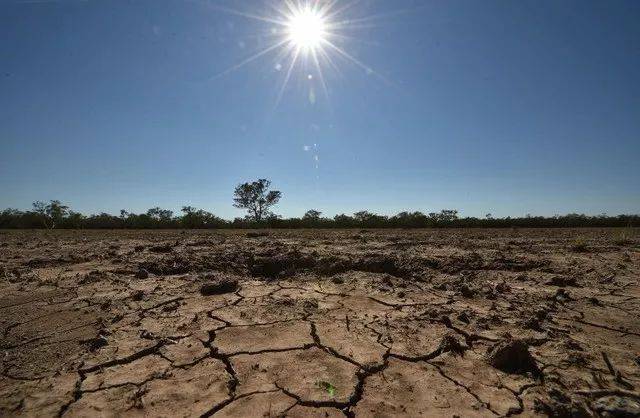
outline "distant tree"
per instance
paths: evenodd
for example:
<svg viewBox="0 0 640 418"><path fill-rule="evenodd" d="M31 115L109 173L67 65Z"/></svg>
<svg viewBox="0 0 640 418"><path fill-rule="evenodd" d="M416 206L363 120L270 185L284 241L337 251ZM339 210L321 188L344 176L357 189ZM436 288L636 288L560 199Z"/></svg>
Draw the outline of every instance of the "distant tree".
<svg viewBox="0 0 640 418"><path fill-rule="evenodd" d="M77 229L81 228L84 220L85 220L85 216L80 213L75 212L70 210L68 215L64 221L64 227L67 228Z"/></svg>
<svg viewBox="0 0 640 418"><path fill-rule="evenodd" d="M23 226L21 221L24 216L23 212L17 209L8 208L0 212L0 228L18 228Z"/></svg>
<svg viewBox="0 0 640 418"><path fill-rule="evenodd" d="M455 222L458 218L458 210L447 210L443 209L438 213L429 213L429 217L432 222L435 226L449 226Z"/></svg>
<svg viewBox="0 0 640 418"><path fill-rule="evenodd" d="M459 218L458 217L458 210L446 210L442 209L440 213L441 218L443 221L450 222L454 221Z"/></svg>
<svg viewBox="0 0 640 418"><path fill-rule="evenodd" d="M147 213L148 216L157 221L164 222L170 221L172 219L173 215L173 211L159 208L160 207L156 207L148 210Z"/></svg>
<svg viewBox="0 0 640 418"><path fill-rule="evenodd" d="M356 221L361 222L365 222L375 216L374 214L368 211L364 210L360 211L353 214L353 217Z"/></svg>
<svg viewBox="0 0 640 418"><path fill-rule="evenodd" d="M64 205L58 200L52 200L48 203L39 201L33 202L34 212L39 215L43 224L46 228L52 229L59 225L69 213L69 207Z"/></svg>
<svg viewBox="0 0 640 418"><path fill-rule="evenodd" d="M96 229L111 229L120 228L124 226L124 221L119 217L104 212L100 212L102 213L92 215L85 219L83 223L87 228Z"/></svg>
<svg viewBox="0 0 640 418"><path fill-rule="evenodd" d="M345 214L338 214L340 215L335 215L333 219L334 221L335 226L343 228L346 228L354 226L355 224L354 218Z"/></svg>
<svg viewBox="0 0 640 418"><path fill-rule="evenodd" d="M353 217L362 227L381 227L385 226L388 219L386 216L379 215L365 210L353 213Z"/></svg>
<svg viewBox="0 0 640 418"><path fill-rule="evenodd" d="M318 211L314 209L310 209L312 210L308 210L303 216L303 219L306 220L319 220L322 213L323 212Z"/></svg>
<svg viewBox="0 0 640 418"><path fill-rule="evenodd" d="M390 219L393 225L406 228L411 227L426 227L430 225L429 218L421 212L417 211L413 212L404 211L399 213Z"/></svg>
<svg viewBox="0 0 640 418"><path fill-rule="evenodd" d="M260 222L271 214L269 208L278 203L282 195L281 192L276 190L268 191L271 183L268 179L258 179L257 181L240 184L235 188L234 195L234 207L247 210L250 218L256 222Z"/></svg>
<svg viewBox="0 0 640 418"><path fill-rule="evenodd" d="M224 226L226 222L222 219L209 212L203 210L199 210L191 206L183 206L181 210L184 213L180 220L181 225L186 228L211 228Z"/></svg>
<svg viewBox="0 0 640 418"><path fill-rule="evenodd" d="M183 212L183 216L181 217L180 221L183 227L188 228L197 228L199 223L197 217L195 208L191 206L183 206L181 210Z"/></svg>

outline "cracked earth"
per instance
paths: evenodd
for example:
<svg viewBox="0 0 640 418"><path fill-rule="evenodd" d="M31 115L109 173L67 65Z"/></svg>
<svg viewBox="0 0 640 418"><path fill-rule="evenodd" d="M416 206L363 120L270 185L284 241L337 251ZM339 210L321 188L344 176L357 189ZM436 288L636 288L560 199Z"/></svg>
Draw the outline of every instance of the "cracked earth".
<svg viewBox="0 0 640 418"><path fill-rule="evenodd" d="M267 233L230 231L0 231L0 416L207 416L394 417L403 416L448 417L537 416L579 417L640 416L640 238L636 229L622 241L615 229L549 230L271 231Z"/></svg>

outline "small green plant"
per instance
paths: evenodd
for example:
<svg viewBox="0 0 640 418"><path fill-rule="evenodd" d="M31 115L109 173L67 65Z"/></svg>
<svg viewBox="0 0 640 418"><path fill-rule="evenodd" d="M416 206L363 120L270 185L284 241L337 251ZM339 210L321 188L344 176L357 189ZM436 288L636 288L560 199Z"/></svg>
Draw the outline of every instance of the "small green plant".
<svg viewBox="0 0 640 418"><path fill-rule="evenodd" d="M325 391L331 396L335 396L336 387L330 383L325 381L319 381L316 383L318 387Z"/></svg>

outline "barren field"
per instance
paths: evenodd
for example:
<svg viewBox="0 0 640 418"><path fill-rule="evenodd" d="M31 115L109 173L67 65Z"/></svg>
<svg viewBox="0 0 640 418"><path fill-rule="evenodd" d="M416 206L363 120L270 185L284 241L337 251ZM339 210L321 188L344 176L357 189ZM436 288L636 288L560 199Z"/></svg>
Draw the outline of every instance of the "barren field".
<svg viewBox="0 0 640 418"><path fill-rule="evenodd" d="M637 230L443 230L251 231L0 231L0 416L175 416L432 417L549 416L565 417L640 416L640 240Z"/></svg>

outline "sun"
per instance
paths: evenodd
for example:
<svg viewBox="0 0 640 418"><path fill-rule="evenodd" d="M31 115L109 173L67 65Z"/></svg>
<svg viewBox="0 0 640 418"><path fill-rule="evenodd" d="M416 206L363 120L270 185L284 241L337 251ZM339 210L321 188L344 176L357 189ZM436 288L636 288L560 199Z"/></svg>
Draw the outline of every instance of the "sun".
<svg viewBox="0 0 640 418"><path fill-rule="evenodd" d="M360 60L343 49L347 41L354 39L348 32L360 28L371 27L374 21L385 15L378 15L358 18L350 17L350 11L361 0L264 0L269 7L265 11L247 10L238 10L221 6L213 7L218 10L261 22L265 27L257 37L261 48L240 62L213 76L212 79L228 74L262 57L272 54L276 56L271 68L282 74L282 81L277 95L276 106L280 101L290 80L296 77L303 77L309 89L309 101L315 102L315 86L319 84L328 100L329 92L324 72L332 72L342 76L339 66L341 61L348 62L365 71L366 75L373 74L384 80L382 76Z"/></svg>
<svg viewBox="0 0 640 418"><path fill-rule="evenodd" d="M290 15L286 26L289 41L297 48L307 51L318 48L325 39L327 34L326 23L322 15L318 12L308 7L296 11Z"/></svg>

